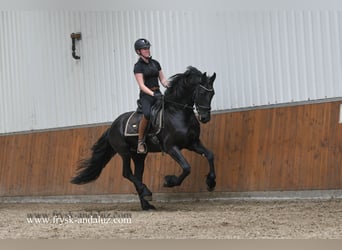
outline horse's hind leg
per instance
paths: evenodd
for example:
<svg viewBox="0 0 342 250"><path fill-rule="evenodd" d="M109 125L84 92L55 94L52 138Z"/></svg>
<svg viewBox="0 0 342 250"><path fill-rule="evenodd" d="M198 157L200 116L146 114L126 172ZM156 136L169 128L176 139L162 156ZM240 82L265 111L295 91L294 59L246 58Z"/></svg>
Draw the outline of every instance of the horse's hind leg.
<svg viewBox="0 0 342 250"><path fill-rule="evenodd" d="M155 209L155 207L149 204L145 197L151 197L151 193L147 188L141 181L139 177L137 179L136 175L133 175L130 164L131 159L131 155L121 155L123 162L123 176L129 180L133 183L138 193L141 204L142 209L144 210Z"/></svg>
<svg viewBox="0 0 342 250"><path fill-rule="evenodd" d="M202 155L206 157L209 163L209 165L210 169L206 179L207 189L208 191L212 191L215 189L216 183L216 178L214 164L214 157L213 153L204 147L200 140L199 140L190 147L188 149Z"/></svg>
<svg viewBox="0 0 342 250"><path fill-rule="evenodd" d="M143 188L144 189L140 190L139 196L145 199L146 200L151 201L152 199L152 194L151 192L143 182L142 182L144 170L145 164L144 166L146 155L147 154L133 154L132 157L135 166L134 175L142 184Z"/></svg>

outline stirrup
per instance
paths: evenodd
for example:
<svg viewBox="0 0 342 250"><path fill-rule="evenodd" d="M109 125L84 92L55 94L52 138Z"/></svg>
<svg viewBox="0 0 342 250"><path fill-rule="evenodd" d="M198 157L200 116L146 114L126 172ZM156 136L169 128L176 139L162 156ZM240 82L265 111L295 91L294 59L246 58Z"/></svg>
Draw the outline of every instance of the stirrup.
<svg viewBox="0 0 342 250"><path fill-rule="evenodd" d="M138 154L146 154L147 152L147 147L143 140L138 140L137 151Z"/></svg>

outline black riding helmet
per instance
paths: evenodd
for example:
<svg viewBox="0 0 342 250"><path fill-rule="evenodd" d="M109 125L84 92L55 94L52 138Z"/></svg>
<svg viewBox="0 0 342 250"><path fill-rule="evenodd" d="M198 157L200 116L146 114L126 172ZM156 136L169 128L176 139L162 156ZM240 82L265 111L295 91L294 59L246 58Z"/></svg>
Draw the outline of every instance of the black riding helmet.
<svg viewBox="0 0 342 250"><path fill-rule="evenodd" d="M148 48L150 48L151 44L150 43L147 39L141 38L137 40L134 45L135 50L138 55L139 53L137 52L141 49Z"/></svg>

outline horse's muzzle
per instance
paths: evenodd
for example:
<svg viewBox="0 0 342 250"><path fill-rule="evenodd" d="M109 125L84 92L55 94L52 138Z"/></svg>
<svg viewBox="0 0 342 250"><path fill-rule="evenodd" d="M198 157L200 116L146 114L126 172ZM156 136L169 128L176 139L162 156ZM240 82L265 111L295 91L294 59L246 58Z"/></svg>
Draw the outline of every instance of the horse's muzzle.
<svg viewBox="0 0 342 250"><path fill-rule="evenodd" d="M200 122L205 124L206 123L210 121L210 113L205 113L207 114L200 114L198 115L198 119Z"/></svg>

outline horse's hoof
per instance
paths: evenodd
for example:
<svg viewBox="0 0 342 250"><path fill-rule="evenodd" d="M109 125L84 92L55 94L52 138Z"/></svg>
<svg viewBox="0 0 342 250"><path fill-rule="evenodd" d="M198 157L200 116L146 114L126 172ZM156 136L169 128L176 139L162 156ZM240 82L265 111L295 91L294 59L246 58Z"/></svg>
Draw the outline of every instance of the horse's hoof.
<svg viewBox="0 0 342 250"><path fill-rule="evenodd" d="M156 210L155 206L154 206L150 204L147 204L141 208L145 211L153 210Z"/></svg>
<svg viewBox="0 0 342 250"><path fill-rule="evenodd" d="M164 179L164 185L162 186L167 187L172 187L176 186L177 180L178 180L177 176L173 175L167 175L169 176L165 176Z"/></svg>
<svg viewBox="0 0 342 250"><path fill-rule="evenodd" d="M211 178L208 177L206 181L207 186L207 190L210 192L214 191L216 184L216 183L215 179Z"/></svg>

